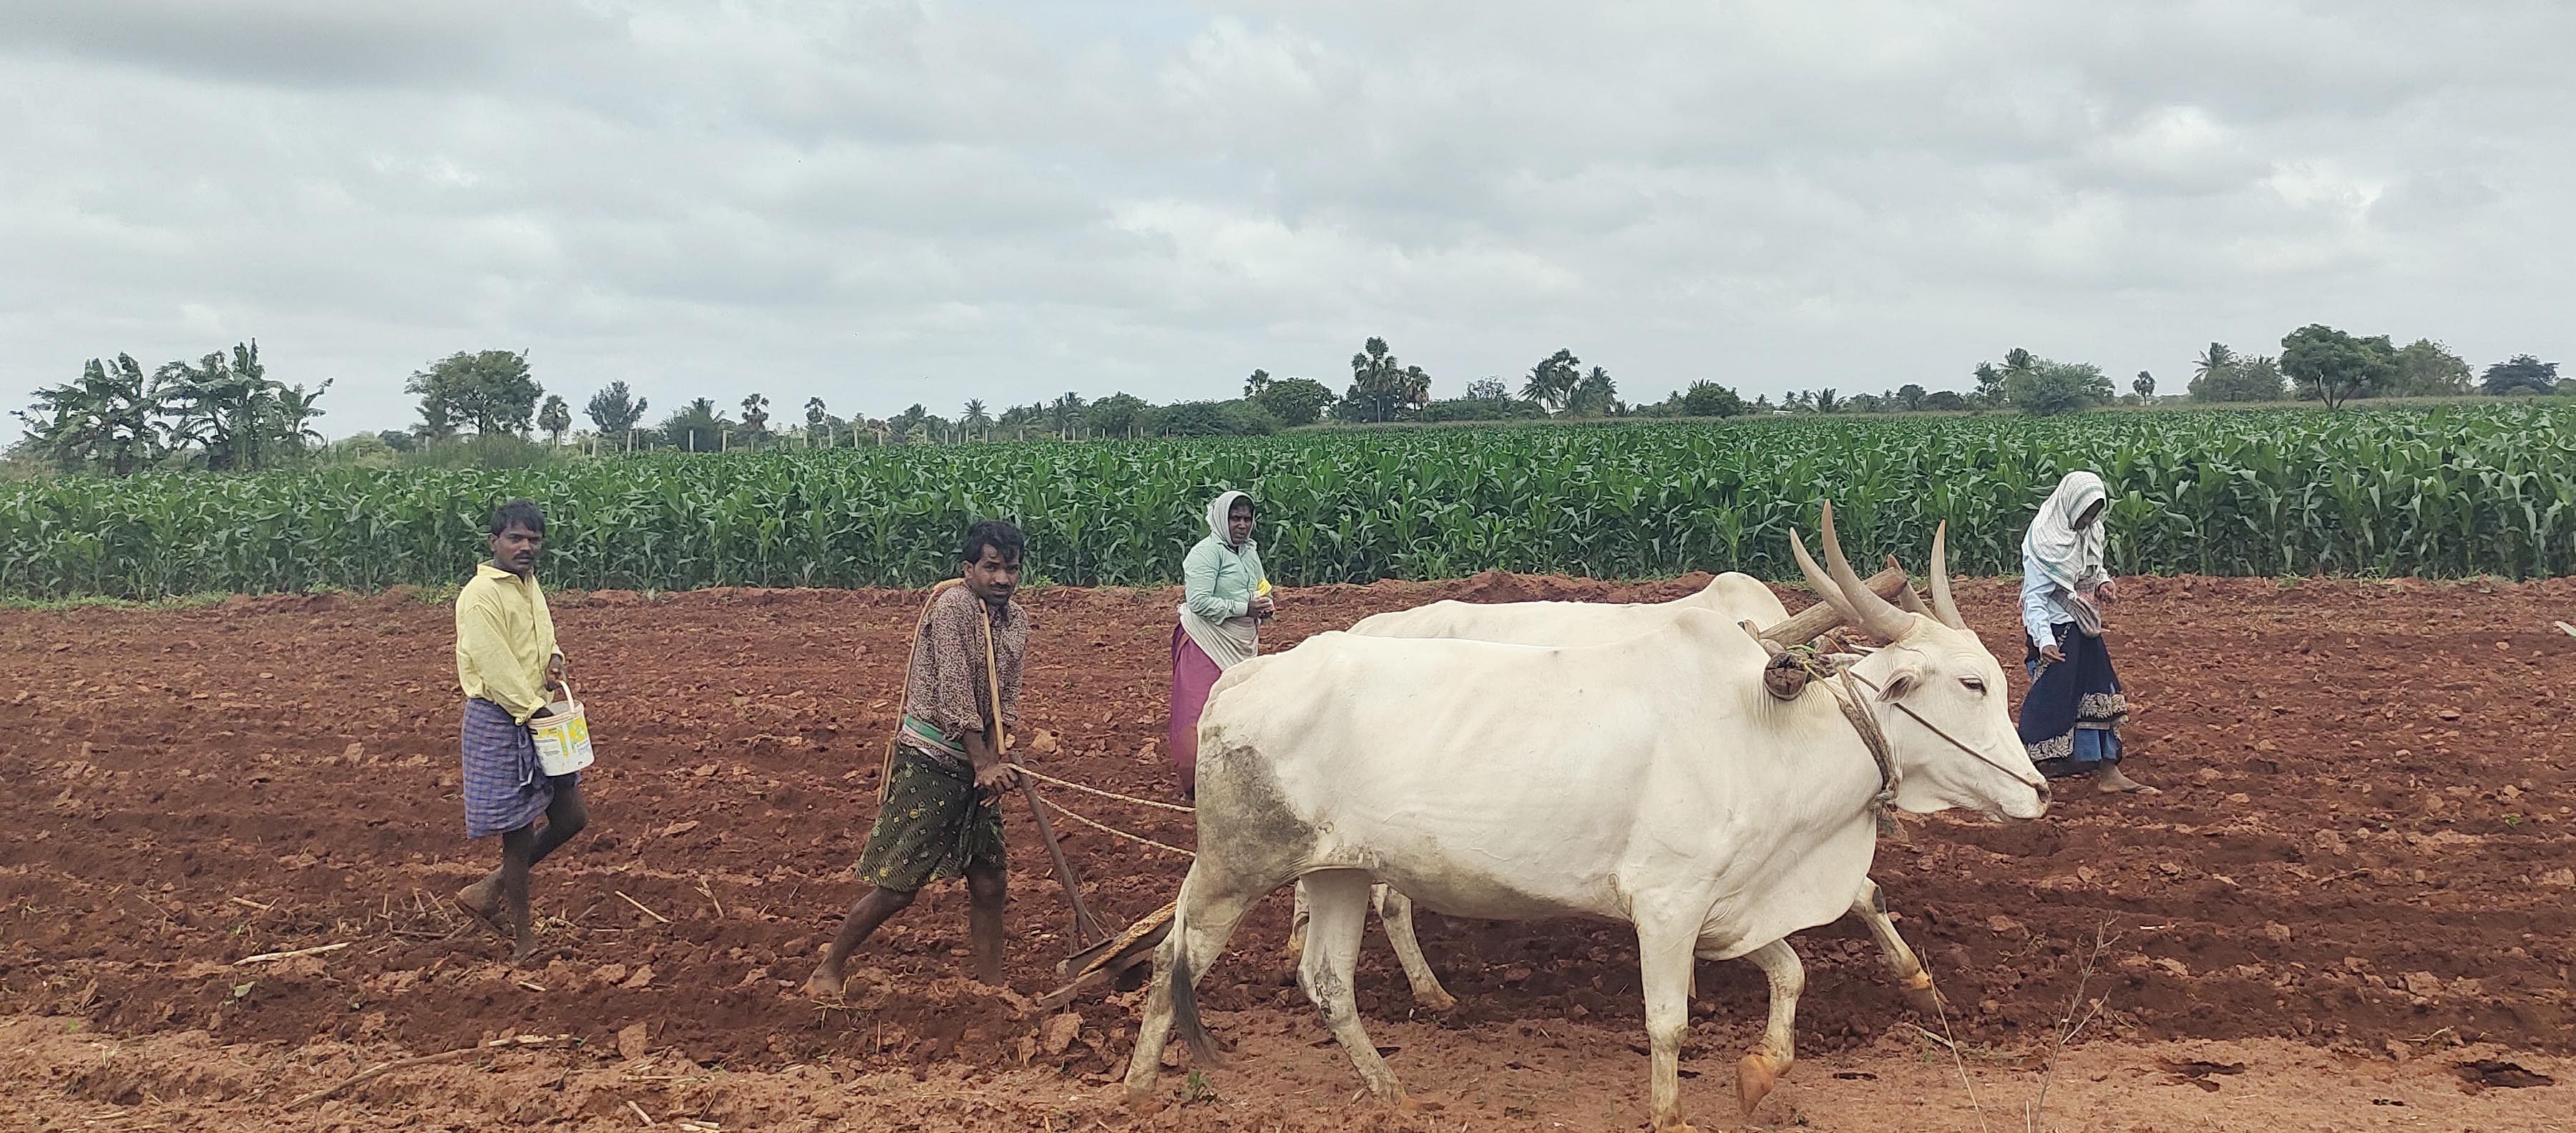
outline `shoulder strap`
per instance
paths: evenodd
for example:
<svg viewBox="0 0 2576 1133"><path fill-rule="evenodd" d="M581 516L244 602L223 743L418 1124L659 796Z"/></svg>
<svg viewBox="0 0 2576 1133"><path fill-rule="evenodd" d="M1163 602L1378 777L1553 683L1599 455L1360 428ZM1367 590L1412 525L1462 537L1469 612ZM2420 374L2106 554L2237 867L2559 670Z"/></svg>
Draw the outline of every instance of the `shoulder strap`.
<svg viewBox="0 0 2576 1133"><path fill-rule="evenodd" d="M951 578L934 585L917 619L914 634L907 644L907 661L904 680L897 693L898 723L888 740L880 775L880 804L890 790L892 769L902 730L901 717L908 694L913 665L919 649L919 635L927 625L932 610L941 595L951 587L960 584L963 580Z"/></svg>

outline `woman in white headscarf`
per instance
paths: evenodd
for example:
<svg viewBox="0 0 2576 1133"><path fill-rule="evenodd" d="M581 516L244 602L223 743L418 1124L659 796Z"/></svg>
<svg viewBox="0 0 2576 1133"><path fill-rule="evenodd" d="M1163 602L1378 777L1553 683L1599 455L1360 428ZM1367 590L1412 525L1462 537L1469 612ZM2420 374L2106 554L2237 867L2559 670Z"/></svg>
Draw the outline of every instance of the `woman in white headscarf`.
<svg viewBox="0 0 2576 1133"><path fill-rule="evenodd" d="M2105 793L2154 792L2122 773L2120 729L2128 710L2104 640L2101 608L2115 597L2116 588L2105 568L2107 491L2099 476L2086 470L2067 474L2039 510L2023 542L2025 578L2022 594L2027 666L2034 683L2022 706L2018 730L2033 762L2050 778L2090 776Z"/></svg>
<svg viewBox="0 0 2576 1133"><path fill-rule="evenodd" d="M1185 797L1194 797L1198 721L1212 687L1222 672L1257 654L1259 626L1276 608L1252 532L1255 512L1251 497L1239 491L1226 491L1210 502L1205 515L1210 534L1191 549L1184 563L1185 593L1172 639L1173 680L1167 745Z"/></svg>

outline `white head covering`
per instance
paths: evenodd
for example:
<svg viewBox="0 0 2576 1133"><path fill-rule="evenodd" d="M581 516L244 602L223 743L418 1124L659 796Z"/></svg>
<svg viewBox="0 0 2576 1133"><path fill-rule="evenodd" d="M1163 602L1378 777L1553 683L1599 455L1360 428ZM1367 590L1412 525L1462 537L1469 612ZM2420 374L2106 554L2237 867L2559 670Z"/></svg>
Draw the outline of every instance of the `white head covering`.
<svg viewBox="0 0 2576 1133"><path fill-rule="evenodd" d="M1207 506L1206 519L1212 535L1219 543L1239 553L1245 548L1257 545L1255 540L1248 538L1241 548L1228 541L1228 519L1233 503L1237 500L1251 501L1245 492L1229 490L1220 494Z"/></svg>
<svg viewBox="0 0 2576 1133"><path fill-rule="evenodd" d="M2068 473L2040 508L2025 537L2023 550L2057 585L2073 593L2089 575L2099 576L2103 571L2106 540L2105 523L2100 519L2080 531L2074 524L2090 506L2107 500L2107 491L2099 476L2087 470Z"/></svg>

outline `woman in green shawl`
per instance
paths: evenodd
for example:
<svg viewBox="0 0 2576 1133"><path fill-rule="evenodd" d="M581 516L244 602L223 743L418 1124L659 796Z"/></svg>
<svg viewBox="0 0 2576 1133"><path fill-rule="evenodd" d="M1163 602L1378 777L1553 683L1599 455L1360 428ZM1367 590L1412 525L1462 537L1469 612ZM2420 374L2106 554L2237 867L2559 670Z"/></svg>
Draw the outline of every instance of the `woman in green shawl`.
<svg viewBox="0 0 2576 1133"><path fill-rule="evenodd" d="M1250 496L1238 491L1226 491L1209 503L1206 518L1210 534L1191 549L1184 563L1185 593L1171 641L1173 677L1167 744L1184 797L1194 797L1198 721L1213 685L1224 671L1258 653L1258 625L1276 609L1253 535L1255 510Z"/></svg>

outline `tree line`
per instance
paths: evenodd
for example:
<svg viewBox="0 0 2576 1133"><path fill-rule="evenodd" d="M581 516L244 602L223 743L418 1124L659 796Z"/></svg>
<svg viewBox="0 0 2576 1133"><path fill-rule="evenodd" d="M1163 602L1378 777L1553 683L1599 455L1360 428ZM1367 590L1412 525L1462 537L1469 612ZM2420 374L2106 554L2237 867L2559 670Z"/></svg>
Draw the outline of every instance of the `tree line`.
<svg viewBox="0 0 2576 1133"><path fill-rule="evenodd" d="M2139 371L2123 394L2098 365L2050 360L2018 347L1970 369L1967 389L1929 389L1914 382L1876 393L1844 393L1829 387L1747 400L1731 387L1701 379L1655 403L1629 404L1609 371L1560 347L1512 382L1493 374L1467 381L1458 397L1434 398L1432 375L1398 357L1383 337L1369 337L1349 360L1350 378L1338 395L1321 379L1253 371L1235 398L1155 404L1122 391L1092 401L1075 392L997 410L970 398L950 417L917 403L886 417L836 415L819 395L806 398L800 416L781 420L763 392L727 405L699 396L648 424L649 404L620 379L594 392L582 406L593 450L726 451L763 448L1254 435L1330 421L1347 424L1637 418L1719 418L1772 413L1847 414L2010 411L2046 416L2122 403L2155 405L2160 389L2151 372ZM28 433L16 450L60 469L124 475L152 468L251 470L314 457L323 439L312 427L329 380L310 390L268 379L254 340L189 361L170 361L146 376L131 355L89 360L79 380L38 390L35 405L17 413ZM2284 337L2279 355L2245 356L2215 341L2195 359L2185 397L2202 404L2313 400L2336 409L2356 398L2557 393L2557 364L2522 353L2475 374L2467 362L2433 339L2395 347L2388 336L2363 337L2312 324ZM344 438L329 456L361 463L408 458L480 463L544 457L518 448L535 432L560 447L576 426L572 404L537 381L525 351L485 350L440 358L405 380L419 419L412 427Z"/></svg>
<svg viewBox="0 0 2576 1133"><path fill-rule="evenodd" d="M2213 342L2194 359L2191 379L2182 398L2195 405L2314 401L2336 410L2356 398L2550 395L2559 392L2557 365L2524 353L2490 365L2481 373L2437 340L2419 339L2400 348L2387 336L2360 337L2318 323L2285 335L2279 355L2242 355L2224 343ZM2033 415L2051 415L2121 404L2158 405L2160 388L2151 371L2137 372L2124 395L2098 365L2055 361L2017 347L2005 353L2002 365L1982 361L1971 370L1972 387L1965 391L1928 391L1915 383L1879 394L1840 395L1832 388L1790 393L1777 408L1788 412L1864 413L2013 410ZM1748 411L1773 409L1759 398ZM1715 405L1719 391L1699 391Z"/></svg>

